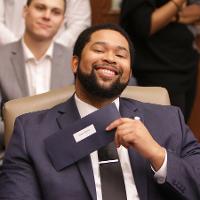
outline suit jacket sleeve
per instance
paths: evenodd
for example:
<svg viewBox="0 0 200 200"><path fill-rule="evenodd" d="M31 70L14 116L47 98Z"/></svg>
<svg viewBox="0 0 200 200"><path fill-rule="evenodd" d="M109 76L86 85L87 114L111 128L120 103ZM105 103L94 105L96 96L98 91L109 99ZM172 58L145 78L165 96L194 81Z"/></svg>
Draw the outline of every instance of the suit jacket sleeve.
<svg viewBox="0 0 200 200"><path fill-rule="evenodd" d="M174 141L178 140L177 141L177 147L172 149L168 148L167 151L168 151L167 172L166 185L174 189L182 196L186 199L199 200L200 198L200 144L197 142L189 128L185 124L184 119L180 110L178 109L179 122L177 124L182 132L181 138L179 138L178 134L174 135Z"/></svg>
<svg viewBox="0 0 200 200"><path fill-rule="evenodd" d="M20 119L17 119L15 123L14 133L7 150L4 161L2 173L0 175L0 199L13 200L22 200L26 199L31 200L40 200L42 199L37 178L33 168L33 164L28 156L25 142L24 131Z"/></svg>

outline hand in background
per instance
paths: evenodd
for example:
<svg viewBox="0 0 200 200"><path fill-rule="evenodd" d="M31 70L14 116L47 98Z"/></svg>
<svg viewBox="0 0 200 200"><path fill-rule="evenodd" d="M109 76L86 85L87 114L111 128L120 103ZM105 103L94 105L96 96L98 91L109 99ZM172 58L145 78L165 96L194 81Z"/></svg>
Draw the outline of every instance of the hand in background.
<svg viewBox="0 0 200 200"><path fill-rule="evenodd" d="M184 7L183 8L179 13L179 22L183 24L192 24L196 23L200 21L200 5L198 4L192 4Z"/></svg>

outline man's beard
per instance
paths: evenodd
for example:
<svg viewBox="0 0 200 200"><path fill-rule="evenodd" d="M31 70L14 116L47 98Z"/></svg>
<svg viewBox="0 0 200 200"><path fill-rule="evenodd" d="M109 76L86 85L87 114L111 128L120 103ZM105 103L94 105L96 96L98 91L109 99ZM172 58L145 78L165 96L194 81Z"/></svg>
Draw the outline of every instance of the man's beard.
<svg viewBox="0 0 200 200"><path fill-rule="evenodd" d="M86 90L89 93L95 96L100 98L107 99L117 97L119 96L128 84L128 79L127 82L123 82L125 83L120 82L120 77L118 77L118 79L109 86L111 87L105 87L100 85L97 80L94 69L91 70L93 71L89 74L87 74L81 71L80 66L79 65L76 75L82 85Z"/></svg>

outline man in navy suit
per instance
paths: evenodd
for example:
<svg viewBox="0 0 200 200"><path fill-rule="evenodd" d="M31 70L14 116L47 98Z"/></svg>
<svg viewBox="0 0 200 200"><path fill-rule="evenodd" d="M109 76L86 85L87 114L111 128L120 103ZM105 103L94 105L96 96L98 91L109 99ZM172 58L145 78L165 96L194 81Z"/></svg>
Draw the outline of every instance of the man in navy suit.
<svg viewBox="0 0 200 200"><path fill-rule="evenodd" d="M114 102L122 117L111 122L105 129L108 133L115 129L115 142L117 147L124 178L127 200L164 200L179 199L200 200L200 145L184 122L183 116L178 108L170 106L153 105L119 97L121 93L127 85L131 74L131 66L133 59L133 48L127 35L119 26L106 24L94 26L83 31L76 42L72 60L72 70L75 76L75 94L67 101L48 110L23 115L17 118L12 138L7 149L0 178L0 199L9 200L87 200L91 199L98 200L102 199L101 181L99 171L98 155L95 151L69 164L70 157L69 152L78 151L70 148L71 129L76 128L74 124L79 125L85 116L91 116L95 111L99 111ZM105 113L100 121L110 113Z"/></svg>

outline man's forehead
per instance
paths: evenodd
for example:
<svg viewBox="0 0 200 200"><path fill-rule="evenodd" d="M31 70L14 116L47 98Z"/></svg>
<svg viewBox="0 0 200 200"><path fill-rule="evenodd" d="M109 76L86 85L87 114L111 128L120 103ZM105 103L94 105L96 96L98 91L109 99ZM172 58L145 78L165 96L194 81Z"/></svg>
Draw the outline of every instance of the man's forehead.
<svg viewBox="0 0 200 200"><path fill-rule="evenodd" d="M99 30L91 34L90 44L109 44L113 45L122 46L128 50L129 48L128 42L126 38L119 32L114 30L106 29L102 29L104 30Z"/></svg>
<svg viewBox="0 0 200 200"><path fill-rule="evenodd" d="M43 4L52 8L55 8L64 9L64 0L32 0L31 4L32 3Z"/></svg>

